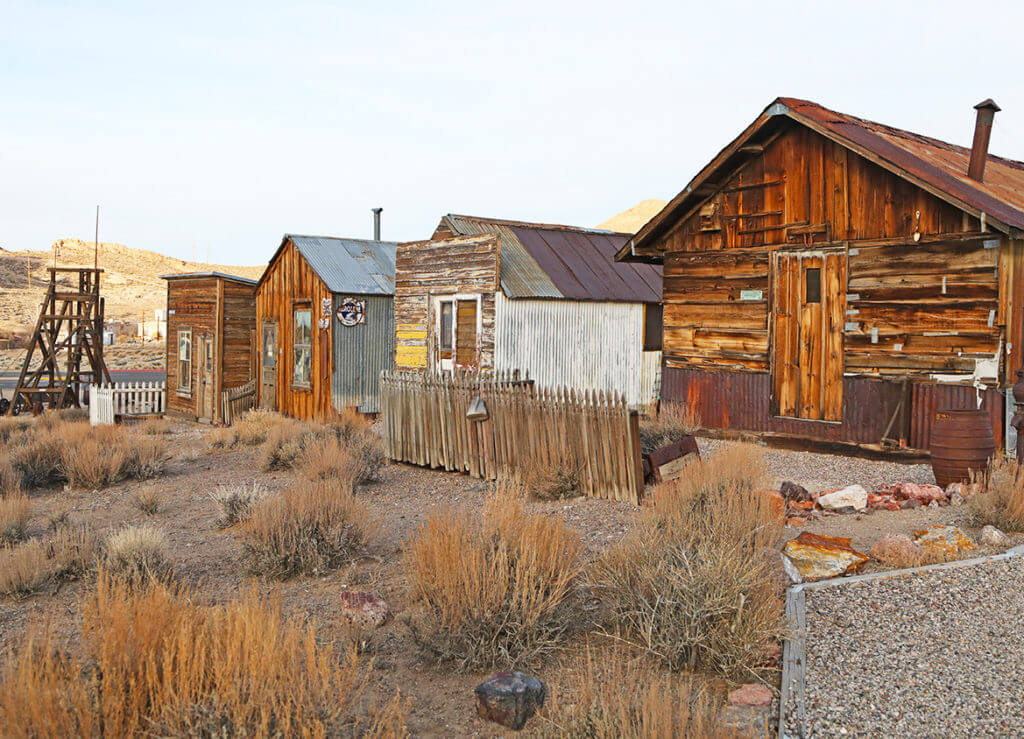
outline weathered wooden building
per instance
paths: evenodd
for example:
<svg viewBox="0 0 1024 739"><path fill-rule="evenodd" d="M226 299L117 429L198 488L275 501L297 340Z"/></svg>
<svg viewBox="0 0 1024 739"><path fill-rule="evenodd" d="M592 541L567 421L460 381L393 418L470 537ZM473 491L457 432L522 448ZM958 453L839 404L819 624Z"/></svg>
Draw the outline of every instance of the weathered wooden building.
<svg viewBox="0 0 1024 739"><path fill-rule="evenodd" d="M256 325L255 281L241 277L214 272L162 275L167 282L166 374L167 392L167 414L180 418L215 423L223 422L223 409L220 400L222 391L243 385L254 377Z"/></svg>
<svg viewBox="0 0 1024 739"><path fill-rule="evenodd" d="M661 356L660 316L661 276L659 267L615 263L614 255L630 236L601 230L446 214L430 240L398 245L395 293L396 363L400 368L474 368L526 371L539 385L620 391L637 406L650 401L656 392Z"/></svg>
<svg viewBox="0 0 1024 739"><path fill-rule="evenodd" d="M925 450L936 407L988 408L998 442L1007 416L1000 388L1011 384L1024 352L1024 164L987 154L995 103L977 105L976 133L970 149L832 111L812 102L780 97L696 175L683 191L618 251L619 260L664 265L664 340L663 399L690 403L707 427L871 445L892 441Z"/></svg>
<svg viewBox="0 0 1024 739"><path fill-rule="evenodd" d="M350 406L366 414L379 412L379 373L394 366L394 321L395 243L342 238L285 235L259 283L256 292L260 366L259 401L261 407L273 409L304 420L324 420Z"/></svg>

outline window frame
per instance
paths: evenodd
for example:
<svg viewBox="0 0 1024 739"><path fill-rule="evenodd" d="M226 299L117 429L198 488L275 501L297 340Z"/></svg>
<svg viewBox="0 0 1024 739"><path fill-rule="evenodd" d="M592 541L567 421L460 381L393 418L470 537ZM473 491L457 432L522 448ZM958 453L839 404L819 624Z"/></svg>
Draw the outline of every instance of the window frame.
<svg viewBox="0 0 1024 739"><path fill-rule="evenodd" d="M182 327L177 330L177 392L181 395L191 396L193 389L192 379L194 360L193 332L192 327ZM182 359L183 338L187 338L188 358ZM182 373L182 365L187 363L188 369L187 373ZM186 380L185 384L182 382L183 376Z"/></svg>
<svg viewBox="0 0 1024 739"><path fill-rule="evenodd" d="M312 365L313 353L312 347L313 343L312 302L295 302L292 307L291 353L292 357L291 374L291 384L293 388L305 390L309 390L312 385L313 369ZM302 346L306 348L308 361L308 371L305 381L300 381L298 377L299 361L299 350ZM308 315L308 342L298 342L299 318L300 312Z"/></svg>
<svg viewBox="0 0 1024 739"><path fill-rule="evenodd" d="M473 366L457 364L458 350L458 306L460 302L476 302L476 319L475 336L477 344L474 348L477 355L478 362L482 361L479 341L480 342L482 330L483 293L457 293L436 295L432 295L433 307L434 334L437 342L435 349L435 360L439 369L446 371ZM442 358L441 354L442 316L442 310L441 306L446 303L452 304L452 318L450 332L451 351L449 358Z"/></svg>

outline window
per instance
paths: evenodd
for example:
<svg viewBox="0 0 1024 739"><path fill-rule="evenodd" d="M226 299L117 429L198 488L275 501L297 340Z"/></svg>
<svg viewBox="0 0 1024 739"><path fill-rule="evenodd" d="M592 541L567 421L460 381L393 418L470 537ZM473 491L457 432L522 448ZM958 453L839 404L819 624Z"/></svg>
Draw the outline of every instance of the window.
<svg viewBox="0 0 1024 739"><path fill-rule="evenodd" d="M821 303L821 272L820 268L808 268L805 273L806 288L805 291L805 303Z"/></svg>
<svg viewBox="0 0 1024 739"><path fill-rule="evenodd" d="M663 306L660 304L644 304L644 324L643 351L662 351L663 319Z"/></svg>
<svg viewBox="0 0 1024 739"><path fill-rule="evenodd" d="M441 359L451 359L453 347L453 325L454 305L453 301L448 300L440 303L439 336L439 347Z"/></svg>
<svg viewBox="0 0 1024 739"><path fill-rule="evenodd" d="M192 333L191 329L184 329L178 331L178 391L184 393L191 393L192 366Z"/></svg>
<svg viewBox="0 0 1024 739"><path fill-rule="evenodd" d="M311 320L312 312L309 307L294 309L293 350L293 385L306 387L310 386L311 368Z"/></svg>

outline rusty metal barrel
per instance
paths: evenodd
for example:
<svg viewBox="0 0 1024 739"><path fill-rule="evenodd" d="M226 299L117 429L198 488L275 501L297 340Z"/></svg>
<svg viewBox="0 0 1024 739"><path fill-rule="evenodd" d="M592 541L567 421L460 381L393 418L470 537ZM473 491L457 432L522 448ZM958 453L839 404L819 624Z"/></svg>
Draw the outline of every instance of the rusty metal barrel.
<svg viewBox="0 0 1024 739"><path fill-rule="evenodd" d="M944 487L954 482L964 482L968 480L972 471L980 473L987 469L989 461L995 454L995 443L991 421L988 411L982 410L949 409L937 411L933 420L930 436L931 461L937 484Z"/></svg>

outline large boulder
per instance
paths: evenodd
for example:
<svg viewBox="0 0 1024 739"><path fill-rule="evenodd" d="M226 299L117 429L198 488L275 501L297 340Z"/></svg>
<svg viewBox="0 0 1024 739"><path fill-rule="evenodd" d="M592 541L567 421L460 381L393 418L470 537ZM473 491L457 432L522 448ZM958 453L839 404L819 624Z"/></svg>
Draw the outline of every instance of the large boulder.
<svg viewBox="0 0 1024 739"><path fill-rule="evenodd" d="M818 497L817 502L820 507L826 510L838 511L849 508L859 511L865 510L868 502L868 494L865 488L858 484L854 484Z"/></svg>
<svg viewBox="0 0 1024 739"><path fill-rule="evenodd" d="M547 692L545 684L535 677L517 672L501 672L493 675L475 688L478 715L485 719L517 731L523 728L528 719L534 715L544 704Z"/></svg>
<svg viewBox="0 0 1024 739"><path fill-rule="evenodd" d="M896 484L881 486L877 492L884 495L889 495L898 500L917 500L922 505L927 505L933 501L944 501L948 499L948 493L937 485L908 483L896 483Z"/></svg>
<svg viewBox="0 0 1024 739"><path fill-rule="evenodd" d="M943 558L953 558L965 552L976 549L976 544L960 529L951 525L937 525L914 533L915 543L932 556L939 556Z"/></svg>
<svg viewBox="0 0 1024 739"><path fill-rule="evenodd" d="M985 525L980 534L980 542L986 546L996 548L1006 548L1012 546L1013 543L1009 536L994 526L990 525Z"/></svg>
<svg viewBox="0 0 1024 739"><path fill-rule="evenodd" d="M888 534L875 543L869 552L872 558L891 565L911 566L919 562L923 553L921 547L905 534Z"/></svg>
<svg viewBox="0 0 1024 739"><path fill-rule="evenodd" d="M870 558L866 555L853 549L849 538L823 536L804 531L797 537L786 542L783 548L783 552L796 568L804 580L813 581L853 573L859 570Z"/></svg>

